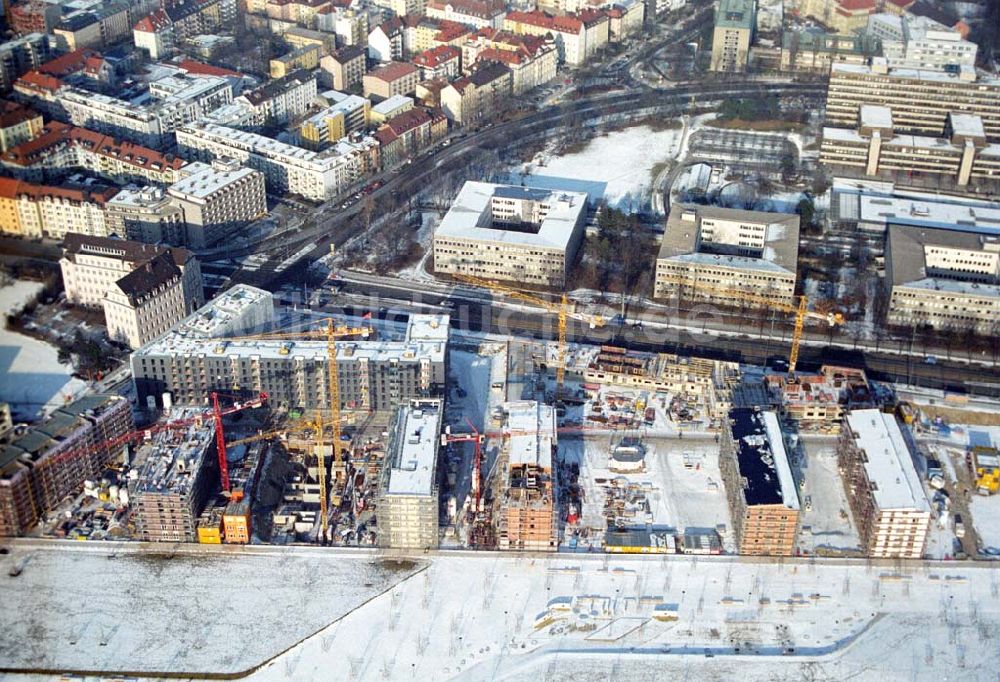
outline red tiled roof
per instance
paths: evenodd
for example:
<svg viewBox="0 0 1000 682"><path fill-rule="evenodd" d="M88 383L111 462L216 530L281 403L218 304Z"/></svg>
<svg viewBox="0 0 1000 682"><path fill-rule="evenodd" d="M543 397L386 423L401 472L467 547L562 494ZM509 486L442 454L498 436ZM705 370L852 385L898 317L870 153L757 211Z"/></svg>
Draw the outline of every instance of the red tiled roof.
<svg viewBox="0 0 1000 682"><path fill-rule="evenodd" d="M578 18L571 16L555 16L542 11L525 12L521 11L512 11L507 14L507 19L516 22L536 26L554 31L579 34L583 26L583 22Z"/></svg>
<svg viewBox="0 0 1000 682"><path fill-rule="evenodd" d="M15 199L18 193L18 186L20 185L20 181L10 178L4 177L0 177L0 198L9 199Z"/></svg>
<svg viewBox="0 0 1000 682"><path fill-rule="evenodd" d="M21 86L29 90L55 92L59 90L63 84L58 78L35 71L29 71L20 77L15 83L15 89Z"/></svg>
<svg viewBox="0 0 1000 682"><path fill-rule="evenodd" d="M438 45L413 57L412 62L418 66L429 68L436 67L449 61L461 59L461 50L454 46L450 45Z"/></svg>
<svg viewBox="0 0 1000 682"><path fill-rule="evenodd" d="M171 21L165 10L159 9L140 20L134 25L133 30L149 33L153 33L171 26Z"/></svg>
<svg viewBox="0 0 1000 682"><path fill-rule="evenodd" d="M227 76L242 77L242 73L228 69L190 59L185 59L177 63L177 66L192 74L201 75L225 77Z"/></svg>
<svg viewBox="0 0 1000 682"><path fill-rule="evenodd" d="M848 11L873 10L876 8L876 0L837 0L840 9Z"/></svg>
<svg viewBox="0 0 1000 682"><path fill-rule="evenodd" d="M478 0L432 0L426 4L440 11L444 11L449 4L455 12L466 15L484 19L488 19L504 12L505 7L502 3L494 2L485 2Z"/></svg>
<svg viewBox="0 0 1000 682"><path fill-rule="evenodd" d="M479 52L477 56L477 62L482 61L496 61L508 64L523 64L524 58L519 52L508 50L493 48L486 48Z"/></svg>
<svg viewBox="0 0 1000 682"><path fill-rule="evenodd" d="M78 72L84 69L88 60L92 57L101 58L100 53L89 48L81 48L51 60L41 65L38 69L39 72L59 78L65 77Z"/></svg>
<svg viewBox="0 0 1000 682"><path fill-rule="evenodd" d="M374 77L386 82L392 82L418 72L417 67L409 63L392 61L383 66L369 72L368 76Z"/></svg>

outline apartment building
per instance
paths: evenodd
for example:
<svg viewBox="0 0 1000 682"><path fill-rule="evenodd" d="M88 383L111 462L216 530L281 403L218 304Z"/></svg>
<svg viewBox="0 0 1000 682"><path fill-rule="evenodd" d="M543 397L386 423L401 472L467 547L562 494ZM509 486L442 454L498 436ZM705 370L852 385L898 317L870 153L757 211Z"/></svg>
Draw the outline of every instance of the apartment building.
<svg viewBox="0 0 1000 682"><path fill-rule="evenodd" d="M214 160L211 165L205 164L196 168L188 168L186 176L168 187L167 192L182 209L186 226L185 245L198 249L210 247L233 237L249 223L267 214L267 210L264 175L259 171L241 166L234 160Z"/></svg>
<svg viewBox="0 0 1000 682"><path fill-rule="evenodd" d="M448 45L459 46L473 30L468 26L447 20L424 17L409 16L404 18L402 26L402 47L404 55L410 56L441 45Z"/></svg>
<svg viewBox="0 0 1000 682"><path fill-rule="evenodd" d="M197 538L197 520L218 487L219 475L215 437L216 422L211 419L194 419L203 409L174 409L169 416L170 421L190 421L190 425L181 429L169 429L158 432L151 441L143 444L136 454L132 467L138 474L129 480L129 493L135 518L137 540L148 542L195 542Z"/></svg>
<svg viewBox="0 0 1000 682"><path fill-rule="evenodd" d="M314 30L298 27L294 27L283 32L281 36L286 44L293 49L297 49L309 46L316 46L320 48L324 56L332 54L336 50L337 44L337 37L332 31Z"/></svg>
<svg viewBox="0 0 1000 682"><path fill-rule="evenodd" d="M105 218L109 233L121 236L127 239L153 244L160 243L175 245L185 245L187 238L186 225L183 210L161 187L145 186L138 188L124 188L105 205Z"/></svg>
<svg viewBox="0 0 1000 682"><path fill-rule="evenodd" d="M0 101L0 152L5 152L15 146L41 135L43 128L43 119L41 115L28 107L9 101Z"/></svg>
<svg viewBox="0 0 1000 682"><path fill-rule="evenodd" d="M485 60L476 64L467 76L457 79L441 90L441 107L447 118L459 124L470 125L494 115L510 104L513 91L513 71L499 60L495 61Z"/></svg>
<svg viewBox="0 0 1000 682"><path fill-rule="evenodd" d="M944 136L934 137L921 135L899 134L895 131L893 110L883 106L862 105L859 129L825 128L821 148L821 161L841 172L856 176L917 179L924 175L934 178L950 187L972 191L992 191L1000 178L1000 145L988 144L983 119L977 115L952 112L948 114Z"/></svg>
<svg viewBox="0 0 1000 682"><path fill-rule="evenodd" d="M348 95L335 91L323 93L322 97L330 102L329 106L306 119L299 128L299 137L305 147L316 150L321 150L337 142L351 133L364 130L371 120L371 109L370 100L356 95Z"/></svg>
<svg viewBox="0 0 1000 682"><path fill-rule="evenodd" d="M60 186L39 185L2 177L0 181L0 198L7 210L0 212L0 232L30 239L48 238L62 239L68 231L99 236L108 234L104 211L105 204L116 194L117 189L98 184L88 185L64 184Z"/></svg>
<svg viewBox="0 0 1000 682"><path fill-rule="evenodd" d="M344 139L320 153L291 145L253 133L211 123L203 122L184 126L177 131L177 142L182 154L205 161L221 157L235 159L244 165L263 173L268 191L275 194L293 193L315 201L327 201L342 194L378 168L378 142L369 136L357 142Z"/></svg>
<svg viewBox="0 0 1000 682"><path fill-rule="evenodd" d="M0 91L5 93L10 91L19 77L32 70L37 69L54 55L48 35L39 32L27 34L15 39L0 44Z"/></svg>
<svg viewBox="0 0 1000 682"><path fill-rule="evenodd" d="M182 248L168 247L110 237L96 237L69 232L63 240L63 255L60 262L67 302L73 305L95 308L102 307L107 292L123 277L154 258L167 255L181 272L182 286L186 314L204 305L203 284L199 262L190 251Z"/></svg>
<svg viewBox="0 0 1000 682"><path fill-rule="evenodd" d="M811 18L818 21L833 32L843 34L850 34L863 28L868 24L869 18L879 11L880 5L884 5L884 0L799 0L798 4L800 15L806 18Z"/></svg>
<svg viewBox="0 0 1000 682"><path fill-rule="evenodd" d="M486 62L493 61L502 63L512 72L512 95L518 96L553 80L557 76L558 50L554 42L537 36L525 35L516 35L510 32L486 28L479 31L462 45L462 65L471 72L473 65L480 61Z"/></svg>
<svg viewBox="0 0 1000 682"><path fill-rule="evenodd" d="M404 29L402 20L397 17L394 17L373 28L368 35L367 56L374 61L383 63L402 60L404 53Z"/></svg>
<svg viewBox="0 0 1000 682"><path fill-rule="evenodd" d="M728 423L723 427L720 456L720 468L725 487L739 553L743 555L790 556L794 554L798 526L799 500L777 415L773 412L752 408L738 408L730 411Z"/></svg>
<svg viewBox="0 0 1000 682"><path fill-rule="evenodd" d="M645 3L639 0L626 0L611 6L604 10L609 19L609 41L613 43L622 43L639 34L643 29L645 17Z"/></svg>
<svg viewBox="0 0 1000 682"><path fill-rule="evenodd" d="M502 550L529 551L556 551L558 544L558 525L559 493L554 467L557 438L555 408L535 401L516 401L502 404L502 430L505 434L496 466L501 478L496 503L499 507L494 513L498 548Z"/></svg>
<svg viewBox="0 0 1000 682"><path fill-rule="evenodd" d="M395 95L412 95L420 79L420 71L418 67L404 62L391 62L366 73L363 77L363 93L365 97L376 97L380 99L387 99Z"/></svg>
<svg viewBox="0 0 1000 682"><path fill-rule="evenodd" d="M931 522L931 509L914 465L909 446L894 415L874 409L852 411L847 416L838 443L838 465L842 472L845 491L864 551L869 557L915 559L922 558Z"/></svg>
<svg viewBox="0 0 1000 682"><path fill-rule="evenodd" d="M400 95L395 95L371 107L369 123L374 124L381 124L404 113L413 109L415 104L413 98Z"/></svg>
<svg viewBox="0 0 1000 682"><path fill-rule="evenodd" d="M210 303L162 337L131 355L131 365L139 401L157 400L168 391L177 405L203 405L213 390L266 392L272 405L309 410L328 408L328 348L325 340L264 341L234 337L250 325L238 311L250 308L256 328L274 322L272 304L270 319L260 305L272 303L268 293L246 287L232 295ZM448 316L415 315L410 317L403 340L345 340L336 342L342 408L370 411L389 410L412 398L438 397L445 387ZM219 317L235 320L233 325L219 327Z"/></svg>
<svg viewBox="0 0 1000 682"><path fill-rule="evenodd" d="M524 34L542 37L551 36L557 46L560 62L573 66L579 66L587 62L596 52L607 44L610 37L609 18L604 12L588 9L572 15L556 16L540 11L510 11L505 18L503 28L515 34Z"/></svg>
<svg viewBox="0 0 1000 682"><path fill-rule="evenodd" d="M420 80L427 80L438 79L451 80L461 74L461 61L462 51L457 47L450 45L441 45L415 55L411 61L420 70Z"/></svg>
<svg viewBox="0 0 1000 682"><path fill-rule="evenodd" d="M284 55L270 60L269 67L270 77L274 79L283 78L293 71L302 70L313 70L318 68L320 59L324 52L320 45L310 44L295 49Z"/></svg>
<svg viewBox="0 0 1000 682"><path fill-rule="evenodd" d="M889 325L908 328L921 327L958 331L966 330L985 335L996 335L1000 329L1000 237L993 234L965 231L960 227L936 229L890 224L885 254L885 284L889 301L887 320Z"/></svg>
<svg viewBox="0 0 1000 682"><path fill-rule="evenodd" d="M879 39L882 45L882 52L890 68L902 68L939 71L950 71L975 67L978 45L965 39L958 30L943 25L927 17L884 13L870 16L867 28L868 34Z"/></svg>
<svg viewBox="0 0 1000 682"><path fill-rule="evenodd" d="M447 120L443 114L420 108L415 108L388 119L380 126L374 135L380 146L380 160L382 169L390 169L417 155L423 150L437 142L447 134Z"/></svg>
<svg viewBox="0 0 1000 682"><path fill-rule="evenodd" d="M373 4L386 10L395 17L419 17L425 15L426 0L373 0Z"/></svg>
<svg viewBox="0 0 1000 682"><path fill-rule="evenodd" d="M566 277L583 237L587 214L587 197L585 193L543 190L470 181L465 184L435 232L433 245L435 271L440 274L466 274L485 278L561 288L566 285Z"/></svg>
<svg viewBox="0 0 1000 682"><path fill-rule="evenodd" d="M131 406L126 398L95 394L81 398L55 411L42 422L31 427L23 434L0 447L0 536L22 535L32 528L43 515L55 509L67 495L78 492L85 480L97 480L108 465L122 456L123 446L110 444L134 429Z"/></svg>
<svg viewBox="0 0 1000 682"><path fill-rule="evenodd" d="M725 72L741 72L746 70L751 46L756 25L756 0L720 0L716 9L712 43L712 52L709 70Z"/></svg>
<svg viewBox="0 0 1000 682"><path fill-rule="evenodd" d="M501 29L507 9L504 2L496 0L430 0L426 5L426 17L450 21L465 25L475 30L486 28Z"/></svg>
<svg viewBox="0 0 1000 682"><path fill-rule="evenodd" d="M962 66L956 73L905 69L890 69L883 58L875 58L871 66L847 64L832 64L826 108L826 122L828 126L857 130L860 126L861 106L868 105L888 107L892 113L894 129L897 133L938 137L945 136L949 114L971 114L981 117L987 141L991 143L1000 142L1000 80L984 76L977 80L975 71Z"/></svg>
<svg viewBox="0 0 1000 682"><path fill-rule="evenodd" d="M205 75L193 75L179 72L149 83L150 102L126 101L63 83L57 79L47 79L40 85L37 78L18 80L17 91L36 108L53 118L103 134L156 148L169 147L172 140L171 135L180 125L201 119L211 111L233 100L232 84L228 78Z"/></svg>
<svg viewBox="0 0 1000 682"><path fill-rule="evenodd" d="M793 214L748 211L707 206L679 204L672 206L657 258L653 298L698 300L720 305L757 307L766 305L766 301L793 302L798 251L799 217Z"/></svg>
<svg viewBox="0 0 1000 682"><path fill-rule="evenodd" d="M158 9L136 23L133 27L133 43L137 48L146 52L152 60L159 60L164 58L174 51L176 43L172 22L164 9Z"/></svg>
<svg viewBox="0 0 1000 682"><path fill-rule="evenodd" d="M221 119L219 110L209 116L208 120L233 127L251 129L273 124L284 124L305 114L311 108L317 93L317 87L315 75L305 70L297 70L277 79L272 80L263 85L240 96L233 102L246 110L240 114L238 121L231 123Z"/></svg>
<svg viewBox="0 0 1000 682"><path fill-rule="evenodd" d="M366 53L363 47L356 45L350 45L339 49L331 55L324 56L320 61L320 67L323 73L327 74L327 85L338 91L347 91L362 85L363 80L366 70Z"/></svg>
<svg viewBox="0 0 1000 682"><path fill-rule="evenodd" d="M108 337L136 349L163 334L186 315L187 308L184 296L183 275L170 256L165 254L151 259L117 281L106 293L102 305L104 312Z"/></svg>
<svg viewBox="0 0 1000 682"><path fill-rule="evenodd" d="M437 549L439 542L439 511L440 505L437 470L437 458L443 419L443 402L439 400L415 399L397 410L389 430L390 438L382 471L381 492L376 511L380 547L395 549Z"/></svg>
<svg viewBox="0 0 1000 682"><path fill-rule="evenodd" d="M315 18L317 30L325 32L335 38L337 46L344 47L356 47L364 50L369 32L369 13L365 8L343 7L332 3L320 9Z"/></svg>

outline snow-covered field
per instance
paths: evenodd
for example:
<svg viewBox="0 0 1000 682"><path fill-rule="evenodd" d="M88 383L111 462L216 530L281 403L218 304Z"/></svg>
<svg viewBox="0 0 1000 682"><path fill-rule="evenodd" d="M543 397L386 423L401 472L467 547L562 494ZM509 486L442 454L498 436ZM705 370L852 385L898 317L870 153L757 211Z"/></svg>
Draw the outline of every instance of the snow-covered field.
<svg viewBox="0 0 1000 682"><path fill-rule="evenodd" d="M653 169L655 165L673 159L679 151L682 135L682 129L655 131L644 125L610 133L592 140L582 152L555 157L544 151L531 163L511 174L511 182L530 186L589 192L593 200L603 195L611 206L628 211L639 210L649 203Z"/></svg>
<svg viewBox="0 0 1000 682"><path fill-rule="evenodd" d="M96 542L79 548L66 540L62 549L22 551L15 549L9 556L0 556L0 582L5 607L0 610L0 649L3 667L37 669L95 669L144 672L165 671L234 673L244 671L283 651L382 592L422 566L413 562L395 569L381 563L373 556L357 559L338 555L332 550L288 550L269 548L265 553L230 556L174 553L174 547L164 547L161 555L134 554L136 545L122 547ZM15 578L7 576L10 568L27 556L22 574Z"/></svg>
<svg viewBox="0 0 1000 682"><path fill-rule="evenodd" d="M0 332L0 401L10 403L16 419L30 420L59 407L86 388L86 383L72 377L72 367L58 363L58 350L51 345L33 338L2 328ZM20 309L43 288L40 283L28 281L17 281L0 289L0 314L5 316Z"/></svg>

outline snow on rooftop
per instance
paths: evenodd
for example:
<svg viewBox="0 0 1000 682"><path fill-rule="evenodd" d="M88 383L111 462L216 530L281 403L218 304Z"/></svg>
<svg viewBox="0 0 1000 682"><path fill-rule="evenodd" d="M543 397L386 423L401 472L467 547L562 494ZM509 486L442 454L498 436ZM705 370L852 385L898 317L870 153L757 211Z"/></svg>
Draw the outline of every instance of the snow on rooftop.
<svg viewBox="0 0 1000 682"><path fill-rule="evenodd" d="M981 138L986 137L982 119L980 116L972 114L951 112L949 115L950 126L955 134L968 137Z"/></svg>
<svg viewBox="0 0 1000 682"><path fill-rule="evenodd" d="M863 126L892 129L893 125L892 113L889 107L877 105L866 105L861 105L860 112L860 119Z"/></svg>
<svg viewBox="0 0 1000 682"><path fill-rule="evenodd" d="M181 195L185 198L203 199L228 186L240 181L248 176L252 175L257 172L250 168L242 167L232 170L220 169L208 166L183 178L169 187L170 194Z"/></svg>
<svg viewBox="0 0 1000 682"><path fill-rule="evenodd" d="M549 248L563 250L567 249L582 221L587 209L587 197L586 193L555 190L551 191L525 188L518 186L469 181L465 184L446 215L435 232L435 237L445 237ZM493 226L492 207L494 198L541 204L543 217L535 233L506 229L502 226Z"/></svg>
<svg viewBox="0 0 1000 682"><path fill-rule="evenodd" d="M762 415L768 440L774 460L774 464L780 486L783 504L790 509L799 509L799 502L795 484L784 443L784 441L776 413L772 411L765 411Z"/></svg>
<svg viewBox="0 0 1000 682"><path fill-rule="evenodd" d="M917 200L911 197L891 197L862 194L860 198L859 220L866 223L899 224L979 232L990 234L1000 234L1000 206L992 207L974 203L954 203L929 197Z"/></svg>
<svg viewBox="0 0 1000 682"><path fill-rule="evenodd" d="M417 495L426 496L435 495L435 469L442 419L442 406L439 400L422 400L402 408L397 422L394 443L395 451L390 454L391 460L388 484L386 493L392 495Z"/></svg>
<svg viewBox="0 0 1000 682"><path fill-rule="evenodd" d="M545 469L552 469L552 449L556 442L556 421L554 408L535 401L513 401L502 404L502 408L507 416L503 431L508 434L509 460L511 466L522 465L533 465Z"/></svg>
<svg viewBox="0 0 1000 682"><path fill-rule="evenodd" d="M371 109L372 113L384 116L396 111L398 109L408 105L413 106L414 99L404 95L396 94L375 105Z"/></svg>
<svg viewBox="0 0 1000 682"><path fill-rule="evenodd" d="M855 444L864 451L867 457L864 466L869 481L874 484L872 492L878 509L913 509L930 512L930 506L922 490L919 478L913 464L911 455L900 428L893 415L884 413L876 409L851 411L846 418L851 431L855 436Z"/></svg>

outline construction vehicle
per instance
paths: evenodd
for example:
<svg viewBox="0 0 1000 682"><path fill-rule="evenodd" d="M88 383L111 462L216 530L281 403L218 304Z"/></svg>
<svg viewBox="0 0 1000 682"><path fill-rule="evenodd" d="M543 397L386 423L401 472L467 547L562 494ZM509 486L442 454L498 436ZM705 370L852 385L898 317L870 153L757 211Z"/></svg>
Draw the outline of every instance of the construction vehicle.
<svg viewBox="0 0 1000 682"><path fill-rule="evenodd" d="M457 274L456 278L462 281L488 290L495 294L506 296L537 306L557 315L558 323L558 339L556 369L556 386L555 395L557 402L562 392L565 374L567 351L567 320L571 318L588 324L591 329L606 326L606 321L602 316L575 312L571 307L565 293L561 295L560 303L554 303L533 295L476 276Z"/></svg>
<svg viewBox="0 0 1000 682"><path fill-rule="evenodd" d="M759 295L732 288L715 286L710 284L696 283L692 284L685 278L665 277L661 275L660 280L666 279L682 287L699 291L712 292L752 304L775 310L795 314L795 321L791 347L788 362L788 374L794 374L798 359L805 319L812 319L824 321L831 327L844 324L844 316L838 312L821 313L809 310L809 299L804 295L799 296L796 304Z"/></svg>

